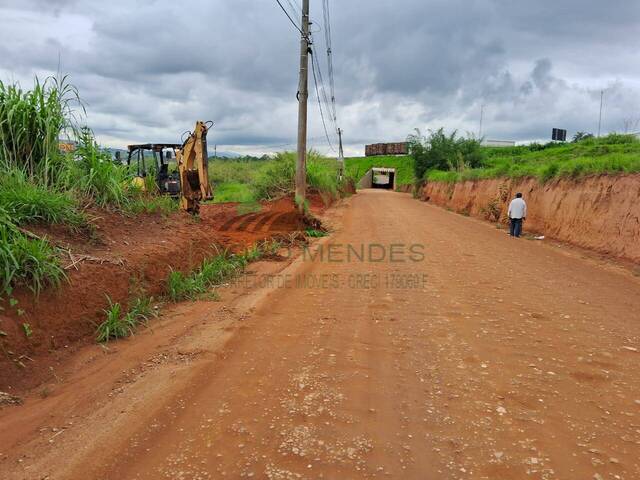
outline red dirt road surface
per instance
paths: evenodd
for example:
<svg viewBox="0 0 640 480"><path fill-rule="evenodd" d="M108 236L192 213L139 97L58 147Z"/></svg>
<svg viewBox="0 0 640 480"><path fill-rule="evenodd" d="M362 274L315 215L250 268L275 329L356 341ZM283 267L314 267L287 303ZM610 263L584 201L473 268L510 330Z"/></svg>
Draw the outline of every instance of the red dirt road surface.
<svg viewBox="0 0 640 480"><path fill-rule="evenodd" d="M634 273L567 249L524 239L513 239L491 225L413 200L409 195L380 191L363 191L332 214L337 232L312 246L317 249L334 245L332 261L299 257L295 261L255 264L256 279L273 279L272 286L230 286L222 291L222 302L185 303L172 308L148 331L76 359L63 380L19 406L0 410L0 469L2 479L217 479L221 478L320 479L392 478L411 479L639 479L640 473L640 279ZM344 244L358 248L376 243L387 251L386 261L345 261ZM424 244L424 259L407 257L408 248ZM402 256L397 246L394 262L387 259L393 243L407 246ZM296 286L295 279L305 279L306 285Z"/></svg>

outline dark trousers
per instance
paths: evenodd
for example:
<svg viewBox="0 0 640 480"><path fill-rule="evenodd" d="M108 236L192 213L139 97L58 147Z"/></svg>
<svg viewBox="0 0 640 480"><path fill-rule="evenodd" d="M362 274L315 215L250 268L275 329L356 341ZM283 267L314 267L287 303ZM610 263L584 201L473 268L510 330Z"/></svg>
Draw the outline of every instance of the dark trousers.
<svg viewBox="0 0 640 480"><path fill-rule="evenodd" d="M522 230L522 226L523 220L521 219L511 218L510 221L510 235L516 237L520 237Z"/></svg>

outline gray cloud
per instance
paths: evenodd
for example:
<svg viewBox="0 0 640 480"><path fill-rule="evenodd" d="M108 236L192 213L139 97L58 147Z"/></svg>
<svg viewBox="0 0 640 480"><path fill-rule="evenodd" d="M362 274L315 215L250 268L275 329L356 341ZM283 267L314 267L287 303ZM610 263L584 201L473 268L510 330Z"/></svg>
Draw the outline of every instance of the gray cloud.
<svg viewBox="0 0 640 480"><path fill-rule="evenodd" d="M403 139L415 127L477 132L480 107L484 103L486 136L523 141L548 138L551 127L595 131L601 89L605 88L605 130L622 130L624 117L640 116L640 71L635 44L640 22L640 3L622 1L606 2L562 1L515 2L508 0L406 0L391 3L354 0L346 2L331 1L336 93L339 120L350 153L360 153L365 142ZM71 0L0 0L0 17L6 23L0 33L0 79L29 85L34 75L54 74L59 67L70 75L87 104L87 120L103 143L119 147L133 141L173 141L197 119L213 119L216 124L212 141L230 149L252 152L270 151L264 146L295 142L298 53L299 44L296 32L274 2L203 0L184 3L159 0L152 2L82 2ZM319 1L311 0L316 53L326 73ZM310 135L312 145L327 151L315 99L310 105Z"/></svg>

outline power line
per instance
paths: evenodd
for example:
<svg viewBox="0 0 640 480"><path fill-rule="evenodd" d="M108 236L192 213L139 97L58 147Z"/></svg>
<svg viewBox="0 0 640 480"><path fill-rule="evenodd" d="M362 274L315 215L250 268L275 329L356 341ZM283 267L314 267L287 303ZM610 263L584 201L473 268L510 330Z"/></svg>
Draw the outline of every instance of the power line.
<svg viewBox="0 0 640 480"><path fill-rule="evenodd" d="M327 114L330 115L331 108L330 103L328 98L320 65L319 61L314 54L312 57L312 62L314 63L317 70L317 75L319 80L320 90ZM335 119L331 116L330 117L335 131L337 134L337 123Z"/></svg>
<svg viewBox="0 0 640 480"><path fill-rule="evenodd" d="M297 2L298 1L292 0L286 0L287 3L296 14L300 16L302 15L302 11L301 8Z"/></svg>
<svg viewBox="0 0 640 480"><path fill-rule="evenodd" d="M293 19L289 13L285 8L280 1L281 0L276 0L277 3L285 14L289 20L299 33L304 37L305 37L305 35L302 30L298 25Z"/></svg>
<svg viewBox="0 0 640 480"><path fill-rule="evenodd" d="M327 63L331 97L332 111L334 122L337 123L337 119L335 101L335 92L334 73L332 57L331 25L330 17L329 0L323 0L323 18L324 24L325 42L327 49Z"/></svg>
<svg viewBox="0 0 640 480"><path fill-rule="evenodd" d="M312 69L315 87L319 108L323 126L327 141L331 150L335 152L335 150L330 140L326 124L322 107L321 99L318 87L318 80L316 70L316 63L315 56L312 50Z"/></svg>

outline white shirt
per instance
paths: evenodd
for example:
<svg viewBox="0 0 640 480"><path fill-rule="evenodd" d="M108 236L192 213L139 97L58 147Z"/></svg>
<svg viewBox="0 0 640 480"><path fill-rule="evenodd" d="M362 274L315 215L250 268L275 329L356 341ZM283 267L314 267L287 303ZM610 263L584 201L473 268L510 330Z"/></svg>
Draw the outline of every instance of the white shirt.
<svg viewBox="0 0 640 480"><path fill-rule="evenodd" d="M509 218L520 219L526 217L527 213L527 207L525 201L521 198L516 198L511 201L509 206L508 213Z"/></svg>

